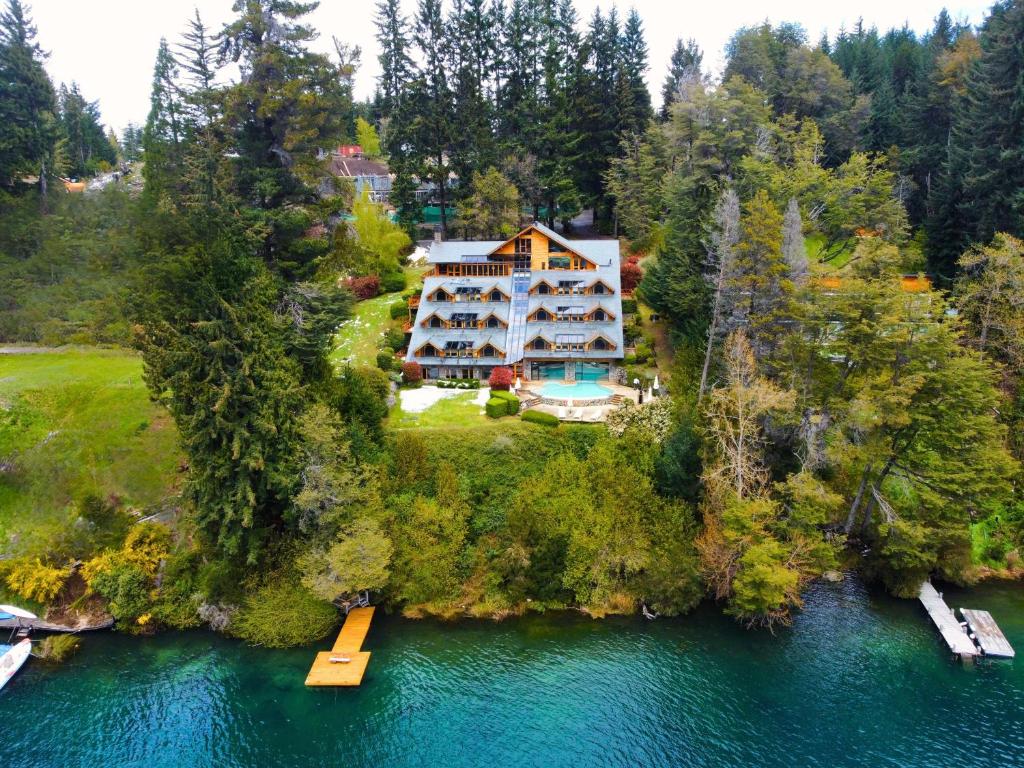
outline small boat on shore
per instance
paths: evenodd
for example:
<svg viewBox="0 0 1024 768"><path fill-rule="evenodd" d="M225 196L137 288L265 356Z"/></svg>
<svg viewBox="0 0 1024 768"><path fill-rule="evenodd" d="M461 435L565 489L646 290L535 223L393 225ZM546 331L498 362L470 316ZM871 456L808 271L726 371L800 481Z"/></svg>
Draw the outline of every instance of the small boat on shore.
<svg viewBox="0 0 1024 768"><path fill-rule="evenodd" d="M0 645L0 688L1 690L25 663L31 654L31 641L26 638L12 646Z"/></svg>

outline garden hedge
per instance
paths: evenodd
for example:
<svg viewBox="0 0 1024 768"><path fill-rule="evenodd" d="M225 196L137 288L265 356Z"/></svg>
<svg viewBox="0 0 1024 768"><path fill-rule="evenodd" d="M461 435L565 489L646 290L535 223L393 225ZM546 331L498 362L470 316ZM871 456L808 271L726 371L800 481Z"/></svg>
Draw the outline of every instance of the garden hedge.
<svg viewBox="0 0 1024 768"><path fill-rule="evenodd" d="M541 411L529 410L522 414L521 419L524 421L551 427L557 427L560 423L556 416Z"/></svg>
<svg viewBox="0 0 1024 768"><path fill-rule="evenodd" d="M509 402L499 397L491 397L485 405L485 410L488 417L496 419L508 415Z"/></svg>

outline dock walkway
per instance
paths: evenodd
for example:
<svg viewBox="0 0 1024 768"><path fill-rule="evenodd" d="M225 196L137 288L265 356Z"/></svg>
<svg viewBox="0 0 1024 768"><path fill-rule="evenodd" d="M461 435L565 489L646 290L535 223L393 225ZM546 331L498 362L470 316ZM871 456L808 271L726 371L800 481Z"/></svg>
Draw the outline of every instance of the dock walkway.
<svg viewBox="0 0 1024 768"><path fill-rule="evenodd" d="M371 606L351 609L331 651L318 653L305 682L305 686L358 686L362 682L371 653L360 650L369 630L375 609ZM350 659L348 663L330 662L331 656L344 656Z"/></svg>
<svg viewBox="0 0 1024 768"><path fill-rule="evenodd" d="M942 597L927 580L920 585L919 598L951 651L956 654L962 659L969 659L979 655L978 649L955 617L953 610L948 607Z"/></svg>
<svg viewBox="0 0 1024 768"><path fill-rule="evenodd" d="M960 611L982 652L987 656L1002 658L1011 658L1015 657L1015 652L989 612L982 610L960 608Z"/></svg>

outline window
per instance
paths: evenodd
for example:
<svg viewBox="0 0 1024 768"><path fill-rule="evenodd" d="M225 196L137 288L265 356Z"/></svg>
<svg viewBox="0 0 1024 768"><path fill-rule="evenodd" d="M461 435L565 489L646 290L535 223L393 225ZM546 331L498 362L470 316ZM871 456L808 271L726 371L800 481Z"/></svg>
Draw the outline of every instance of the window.
<svg viewBox="0 0 1024 768"><path fill-rule="evenodd" d="M499 290L495 289L490 294L490 301L497 302L503 301L503 295Z"/></svg>
<svg viewBox="0 0 1024 768"><path fill-rule="evenodd" d="M472 357L473 353L473 342L466 340L454 340L445 343L444 354L447 357Z"/></svg>
<svg viewBox="0 0 1024 768"><path fill-rule="evenodd" d="M515 246L515 253L520 254L532 254L532 238L528 237L521 237L516 239Z"/></svg>
<svg viewBox="0 0 1024 768"><path fill-rule="evenodd" d="M607 314L601 309L599 309L594 312L593 317L594 321L603 321L607 320Z"/></svg>
<svg viewBox="0 0 1024 768"><path fill-rule="evenodd" d="M582 281L559 281L558 286L558 293L562 295L573 295L582 294L584 291Z"/></svg>
<svg viewBox="0 0 1024 768"><path fill-rule="evenodd" d="M584 336L579 334L559 334L555 340L555 349L565 351L582 351L584 347Z"/></svg>
<svg viewBox="0 0 1024 768"><path fill-rule="evenodd" d="M435 357L439 356L438 351L433 345L428 343L422 347L419 353L420 356Z"/></svg>
<svg viewBox="0 0 1024 768"><path fill-rule="evenodd" d="M482 348L481 353L481 357L496 357L497 355L495 349L492 345L488 344Z"/></svg>
<svg viewBox="0 0 1024 768"><path fill-rule="evenodd" d="M585 317L583 307L575 306L558 306L556 312L556 320L565 322L582 321Z"/></svg>
<svg viewBox="0 0 1024 768"><path fill-rule="evenodd" d="M440 318L435 315L430 318L429 323L429 327L434 328L439 328L443 326L443 322Z"/></svg>
<svg viewBox="0 0 1024 768"><path fill-rule="evenodd" d="M599 282L592 287L592 292L597 295L602 295L606 293L606 288L603 283Z"/></svg>
<svg viewBox="0 0 1024 768"><path fill-rule="evenodd" d="M548 295L550 292L550 288L547 283L541 282L537 287L537 293L543 295Z"/></svg>
<svg viewBox="0 0 1024 768"><path fill-rule="evenodd" d="M541 309L536 312L535 317L536 321L547 321L551 319L551 315L545 309Z"/></svg>
<svg viewBox="0 0 1024 768"><path fill-rule="evenodd" d="M532 343L531 347L535 350L544 350L548 349L548 344L543 338L537 337Z"/></svg>
<svg viewBox="0 0 1024 768"><path fill-rule="evenodd" d="M572 261L570 257L558 257L550 256L548 262L549 269L570 269Z"/></svg>
<svg viewBox="0 0 1024 768"><path fill-rule="evenodd" d="M501 322L497 317L492 316L487 319L486 323L486 327L491 328L496 328L500 326Z"/></svg>
<svg viewBox="0 0 1024 768"><path fill-rule="evenodd" d="M607 350L607 344L604 339L599 337L594 341L592 345L594 349L599 350Z"/></svg>
<svg viewBox="0 0 1024 768"><path fill-rule="evenodd" d="M432 301L440 302L449 301L451 300L451 296L444 291L439 289L435 292L431 298Z"/></svg>

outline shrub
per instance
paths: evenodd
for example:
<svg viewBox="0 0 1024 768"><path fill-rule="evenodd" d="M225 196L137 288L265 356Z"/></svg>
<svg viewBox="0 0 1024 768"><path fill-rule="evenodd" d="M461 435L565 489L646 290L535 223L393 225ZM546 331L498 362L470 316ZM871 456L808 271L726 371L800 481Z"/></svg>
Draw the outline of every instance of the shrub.
<svg viewBox="0 0 1024 768"><path fill-rule="evenodd" d="M500 418L508 414L508 407L509 403L504 399L497 397L491 397L487 402L485 406L485 410L488 417L493 418Z"/></svg>
<svg viewBox="0 0 1024 768"><path fill-rule="evenodd" d="M89 581L89 588L107 599L109 612L117 621L119 627L131 631L149 624L148 612L151 606L150 594L151 580L148 574L137 564L126 560L122 561L94 575Z"/></svg>
<svg viewBox="0 0 1024 768"><path fill-rule="evenodd" d="M635 355L637 364L643 364L652 359L652 351L650 347L645 344L638 344L636 347L636 351Z"/></svg>
<svg viewBox="0 0 1024 768"><path fill-rule="evenodd" d="M505 391L509 390L514 380L513 372L511 368L500 366L492 369L489 380L489 384L492 390L501 390Z"/></svg>
<svg viewBox="0 0 1024 768"><path fill-rule="evenodd" d="M545 412L534 410L528 410L523 413L521 417L523 421L534 423L550 427L556 427L560 424L557 417L551 414Z"/></svg>
<svg viewBox="0 0 1024 768"><path fill-rule="evenodd" d="M497 398L506 401L506 410L508 415L514 415L519 412L520 402L517 396L511 392L500 390L492 390L492 398Z"/></svg>
<svg viewBox="0 0 1024 768"><path fill-rule="evenodd" d="M407 317L408 313L408 305L406 301L397 301L399 302L392 303L389 310L391 319L401 319Z"/></svg>
<svg viewBox="0 0 1024 768"><path fill-rule="evenodd" d="M323 638L338 624L338 611L328 602L318 599L291 577L275 575L271 580L247 596L232 620L229 629L231 633L251 644L274 648L280 648L308 644Z"/></svg>
<svg viewBox="0 0 1024 768"><path fill-rule="evenodd" d="M417 384L422 382L423 376L422 366L417 361L408 361L402 364L402 373L404 381L409 384Z"/></svg>
<svg viewBox="0 0 1024 768"><path fill-rule="evenodd" d="M643 277L643 270L638 263L630 260L620 266L620 280L621 290L625 293L631 293L636 289Z"/></svg>
<svg viewBox="0 0 1024 768"><path fill-rule="evenodd" d="M55 634L47 637L39 644L38 657L50 663L60 663L78 650L81 644L80 638L69 634Z"/></svg>
<svg viewBox="0 0 1024 768"><path fill-rule="evenodd" d="M9 588L22 598L42 604L46 604L55 599L62 589L68 577L68 572L66 568L57 568L46 565L37 558L33 560L26 558L15 562L7 571L6 581Z"/></svg>
<svg viewBox="0 0 1024 768"><path fill-rule="evenodd" d="M379 351L376 357L376 364L378 368L384 371L389 371L393 369L395 364L395 358L394 353L389 349Z"/></svg>
<svg viewBox="0 0 1024 768"><path fill-rule="evenodd" d="M673 426L671 399L665 397L661 397L646 402L639 406L625 406L611 412L608 416L606 426L612 435L619 437L628 429L632 428L641 430L650 435L655 443L661 444L667 437Z"/></svg>
<svg viewBox="0 0 1024 768"><path fill-rule="evenodd" d="M385 274L380 280L380 289L385 293L396 293L404 290L406 286L406 280L403 272L391 272Z"/></svg>
<svg viewBox="0 0 1024 768"><path fill-rule="evenodd" d="M401 329L395 328L388 328L384 335L382 342L383 347L388 348L395 352L397 352L405 346L405 334Z"/></svg>
<svg viewBox="0 0 1024 768"><path fill-rule="evenodd" d="M347 287L351 290L358 300L365 300L377 296L380 292L380 278L375 275L369 275L364 277L351 277L346 280Z"/></svg>
<svg viewBox="0 0 1024 768"><path fill-rule="evenodd" d="M623 314L636 314L638 310L637 302L636 299L623 299L621 303L622 303L622 310Z"/></svg>

